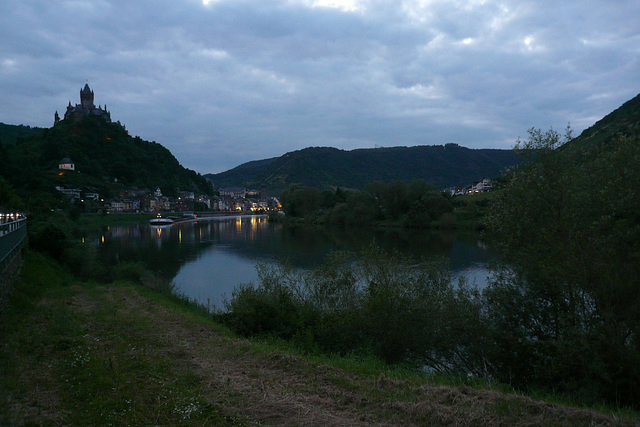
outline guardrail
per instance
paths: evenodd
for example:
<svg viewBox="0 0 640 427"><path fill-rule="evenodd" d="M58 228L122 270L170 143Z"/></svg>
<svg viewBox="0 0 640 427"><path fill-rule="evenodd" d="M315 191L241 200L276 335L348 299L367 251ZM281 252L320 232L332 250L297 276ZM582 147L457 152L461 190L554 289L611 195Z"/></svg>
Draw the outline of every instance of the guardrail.
<svg viewBox="0 0 640 427"><path fill-rule="evenodd" d="M0 212L0 296L3 295L19 271L21 260L21 250L26 240L27 232L27 218L19 213L14 213Z"/></svg>

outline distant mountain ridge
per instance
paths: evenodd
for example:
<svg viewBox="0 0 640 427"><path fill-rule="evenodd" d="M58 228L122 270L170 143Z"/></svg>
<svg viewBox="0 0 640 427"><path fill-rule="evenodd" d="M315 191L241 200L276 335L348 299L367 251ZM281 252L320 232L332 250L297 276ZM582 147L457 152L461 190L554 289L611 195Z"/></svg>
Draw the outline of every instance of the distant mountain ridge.
<svg viewBox="0 0 640 427"><path fill-rule="evenodd" d="M360 189L375 180L386 182L397 180L406 181L423 179L441 188L463 186L486 177L490 178L498 176L507 168L516 164L518 160L513 150L485 149L470 149L454 144L445 145L360 149L349 151L326 147L313 147L287 153L280 157L249 162L222 173L203 175L213 181L216 187L241 186L252 188L265 187L274 190L283 190L293 183L321 188L340 187ZM631 99L584 131L567 145L582 151L611 141L618 136L640 136L640 95Z"/></svg>
<svg viewBox="0 0 640 427"><path fill-rule="evenodd" d="M397 180L408 181L423 179L441 188L469 185L478 180L499 176L504 169L517 164L517 159L513 150L488 149L470 149L454 144L445 145L359 149L349 151L328 147L313 147L287 153L280 157L249 162L222 173L204 175L214 182L215 187L242 186L250 188L259 188L263 185L270 190L281 190L293 184L323 188L339 187L361 189L371 182L376 181L389 182Z"/></svg>

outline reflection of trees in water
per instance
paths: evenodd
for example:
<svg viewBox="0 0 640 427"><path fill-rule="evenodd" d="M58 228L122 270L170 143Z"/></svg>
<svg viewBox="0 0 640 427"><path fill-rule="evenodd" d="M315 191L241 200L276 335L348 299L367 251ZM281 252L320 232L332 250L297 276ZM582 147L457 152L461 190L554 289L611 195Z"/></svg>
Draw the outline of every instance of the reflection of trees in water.
<svg viewBox="0 0 640 427"><path fill-rule="evenodd" d="M110 262L127 261L142 261L152 269L173 278L184 263L197 259L206 250L212 246L223 246L225 250L255 262L270 261L286 259L295 266L306 268L312 267L322 262L331 251L346 250L359 253L373 242L387 251L396 249L404 255L416 257L454 256L453 268L457 269L486 259L486 252L477 245L478 239L472 236L463 240L452 232L430 232L412 229L390 229L289 226L269 223L266 217L238 217L173 224L168 227L152 227L147 224L111 227L103 230L104 242L99 246L102 257Z"/></svg>

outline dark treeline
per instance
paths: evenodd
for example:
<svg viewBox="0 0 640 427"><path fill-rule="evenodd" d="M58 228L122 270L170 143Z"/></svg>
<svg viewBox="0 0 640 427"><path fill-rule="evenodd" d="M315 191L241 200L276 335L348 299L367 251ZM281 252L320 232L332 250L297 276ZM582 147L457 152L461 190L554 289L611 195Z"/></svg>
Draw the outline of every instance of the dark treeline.
<svg viewBox="0 0 640 427"><path fill-rule="evenodd" d="M337 253L321 268L312 272L295 272L285 266L259 269L259 285L238 287L220 318L241 334L273 335L291 340L304 350L337 353L365 352L373 354L389 363L409 363L434 371L477 376L506 383L525 391L541 390L567 396L588 404L607 403L637 408L640 403L640 215L636 191L640 183L640 140L623 137L585 148L562 139L558 132L531 130L529 139L518 143L517 151L528 160L507 176L505 186L491 206L490 225L503 252L504 265L495 267L495 278L482 292L462 284L451 284L446 264L431 260L407 260L396 254L385 254L375 247L356 258ZM401 201L382 197L369 207L371 219L382 211L390 217L400 218L408 212ZM294 198L310 192L293 189L288 196L290 205L299 216L322 209L322 204L307 205ZM328 216L353 196L352 207L374 197L370 192L345 195L343 202L324 205Z"/></svg>
<svg viewBox="0 0 640 427"><path fill-rule="evenodd" d="M326 190L322 191L316 188L293 186L281 194L281 200L285 214L298 218L303 218L307 221L340 225L370 225L377 221L393 221L409 227L424 227L438 220L449 223L453 222L451 198L442 193L434 186L423 180L416 180L409 183L398 181L387 183L376 181L369 184L365 190L343 190L339 188L334 191Z"/></svg>

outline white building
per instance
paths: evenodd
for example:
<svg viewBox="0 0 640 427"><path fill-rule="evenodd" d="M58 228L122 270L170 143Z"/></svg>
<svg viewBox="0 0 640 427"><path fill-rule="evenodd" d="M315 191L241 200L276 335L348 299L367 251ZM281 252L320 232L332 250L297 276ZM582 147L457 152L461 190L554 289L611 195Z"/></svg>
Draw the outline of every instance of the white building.
<svg viewBox="0 0 640 427"><path fill-rule="evenodd" d="M64 157L59 163L59 169L62 170L69 170L74 171L75 169L75 164L73 163L69 157Z"/></svg>

